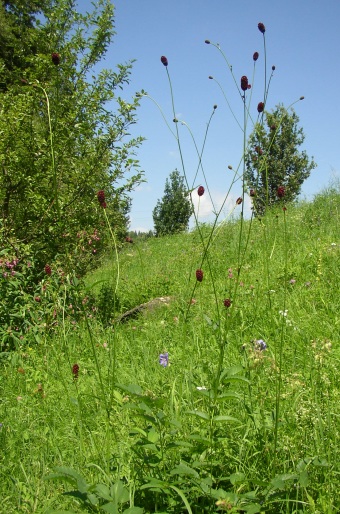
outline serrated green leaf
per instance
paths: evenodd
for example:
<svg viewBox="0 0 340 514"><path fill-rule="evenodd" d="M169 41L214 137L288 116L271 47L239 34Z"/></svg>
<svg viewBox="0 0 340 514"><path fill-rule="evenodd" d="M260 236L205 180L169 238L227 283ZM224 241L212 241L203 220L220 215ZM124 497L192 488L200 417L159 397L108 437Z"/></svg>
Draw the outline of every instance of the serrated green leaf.
<svg viewBox="0 0 340 514"><path fill-rule="evenodd" d="M74 469L66 467L55 467L56 472L49 475L44 478L47 479L59 479L67 481L73 485L77 484L78 490L82 493L88 492L88 485L83 477L77 472Z"/></svg>

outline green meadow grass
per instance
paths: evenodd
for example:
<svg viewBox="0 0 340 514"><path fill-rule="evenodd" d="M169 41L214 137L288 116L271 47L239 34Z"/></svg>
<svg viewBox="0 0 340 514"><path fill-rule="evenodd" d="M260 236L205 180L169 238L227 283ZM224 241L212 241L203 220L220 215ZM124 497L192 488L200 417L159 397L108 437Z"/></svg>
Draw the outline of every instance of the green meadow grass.
<svg viewBox="0 0 340 514"><path fill-rule="evenodd" d="M101 267L86 278L86 295L95 296L100 306L84 323L64 322L40 344L1 355L0 443L1 447L0 487L1 513L103 512L150 513L214 512L281 513L336 513L340 511L339 475L340 387L339 369L340 245L340 194L338 188L330 188L312 201L273 210L261 219L228 221L211 233L211 226L201 226L193 232L127 244L119 254L119 265L113 251ZM170 296L170 302L119 324L113 318L140 304L158 297ZM168 367L160 366L158 355L168 353ZM196 268L204 271L203 282L196 281ZM263 351L255 342L262 339L268 347ZM73 364L79 364L78 379L72 373ZM231 307L224 307L224 299L231 299ZM105 323L100 315L105 310Z"/></svg>

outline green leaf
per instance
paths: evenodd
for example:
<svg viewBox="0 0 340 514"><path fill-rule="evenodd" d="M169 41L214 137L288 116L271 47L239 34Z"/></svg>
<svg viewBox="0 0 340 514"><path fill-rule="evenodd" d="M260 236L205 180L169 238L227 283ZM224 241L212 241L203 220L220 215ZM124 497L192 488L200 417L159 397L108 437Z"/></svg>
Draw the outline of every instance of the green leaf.
<svg viewBox="0 0 340 514"><path fill-rule="evenodd" d="M153 428L152 427L148 433L147 438L151 443L155 443L158 442L160 437L157 431Z"/></svg>
<svg viewBox="0 0 340 514"><path fill-rule="evenodd" d="M244 512L248 514L252 514L261 513L261 506L258 504L255 504L251 505L242 507Z"/></svg>
<svg viewBox="0 0 340 514"><path fill-rule="evenodd" d="M115 499L115 502L122 503L129 501L130 497L129 491L125 488L123 482L119 480L116 483L111 486L110 491L111 496Z"/></svg>
<svg viewBox="0 0 340 514"><path fill-rule="evenodd" d="M239 420L238 419L231 416L225 415L217 415L212 418L212 421L226 421L239 422Z"/></svg>
<svg viewBox="0 0 340 514"><path fill-rule="evenodd" d="M89 487L84 478L77 472L71 468L63 467L55 467L56 472L49 475L44 478L47 479L59 479L67 481L73 485L77 484L78 490L82 493L86 493Z"/></svg>
<svg viewBox="0 0 340 514"><path fill-rule="evenodd" d="M191 410L186 412L187 414L191 414L205 420L210 420L210 415L202 411L195 410Z"/></svg>
<svg viewBox="0 0 340 514"><path fill-rule="evenodd" d="M74 511L64 510L50 510L46 511L46 514L78 514Z"/></svg>
<svg viewBox="0 0 340 514"><path fill-rule="evenodd" d="M108 513L109 514L119 514L119 510L116 502L110 502L101 507L101 510Z"/></svg>
<svg viewBox="0 0 340 514"><path fill-rule="evenodd" d="M103 499L107 501L112 501L113 499L110 493L110 490L108 486L100 483L96 485L95 490L98 496Z"/></svg>
<svg viewBox="0 0 340 514"><path fill-rule="evenodd" d="M231 391L230 392L222 393L217 396L217 401L228 399L235 399L240 400L244 398L239 394L235 392Z"/></svg>
<svg viewBox="0 0 340 514"><path fill-rule="evenodd" d="M283 474L277 476L272 479L270 483L274 490L275 489L284 489L286 485L286 482L290 480L294 480L298 479L298 475L296 474Z"/></svg>
<svg viewBox="0 0 340 514"><path fill-rule="evenodd" d="M298 483L303 487L307 487L309 484L309 479L307 470L306 469L301 472L300 473Z"/></svg>
<svg viewBox="0 0 340 514"><path fill-rule="evenodd" d="M194 476L199 479L199 475L196 470L195 470L187 465L186 463L182 462L181 463L171 470L170 473L172 475L189 475Z"/></svg>
<svg viewBox="0 0 340 514"><path fill-rule="evenodd" d="M240 472L236 472L229 476L229 478L230 482L234 485L239 483L243 483L246 481L245 478L245 474Z"/></svg>
<svg viewBox="0 0 340 514"><path fill-rule="evenodd" d="M123 384L116 384L116 388L117 387L126 392L134 395L141 396L142 394L142 388L137 384L121 385Z"/></svg>
<svg viewBox="0 0 340 514"><path fill-rule="evenodd" d="M240 365L234 365L236 366L231 366L231 367L224 370L222 372L220 376L220 380L224 380L223 379L225 376L230 377L234 376L244 370L242 366Z"/></svg>
<svg viewBox="0 0 340 514"><path fill-rule="evenodd" d="M123 514L143 514L144 510L143 508L137 507L131 507L123 511Z"/></svg>

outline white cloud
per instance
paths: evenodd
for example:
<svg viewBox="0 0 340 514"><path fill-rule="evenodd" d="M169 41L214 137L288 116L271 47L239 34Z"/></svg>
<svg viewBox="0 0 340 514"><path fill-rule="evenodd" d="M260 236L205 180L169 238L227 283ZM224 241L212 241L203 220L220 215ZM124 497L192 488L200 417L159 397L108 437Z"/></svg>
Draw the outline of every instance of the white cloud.
<svg viewBox="0 0 340 514"><path fill-rule="evenodd" d="M238 216L241 212L242 206L236 204L237 196L231 192L226 198L227 193L223 194L219 191L210 191L211 195L211 199L206 188L203 196L199 197L196 189L192 193L192 198L197 218L202 222L211 222L215 220L216 214L214 213L219 213L219 221L222 221L232 215ZM244 215L246 218L250 216L251 212L251 201L248 195L245 195L244 200Z"/></svg>

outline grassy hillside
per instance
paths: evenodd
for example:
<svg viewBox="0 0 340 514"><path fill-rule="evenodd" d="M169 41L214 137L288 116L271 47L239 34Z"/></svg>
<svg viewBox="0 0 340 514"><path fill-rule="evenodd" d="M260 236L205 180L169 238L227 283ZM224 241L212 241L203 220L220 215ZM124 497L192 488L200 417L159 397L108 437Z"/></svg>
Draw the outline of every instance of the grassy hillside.
<svg viewBox="0 0 340 514"><path fill-rule="evenodd" d="M64 304L65 318L39 345L23 348L2 355L0 419L1 466L0 471L1 513L97 512L160 513L244 512L249 513L337 513L340 509L339 477L340 387L339 371L340 297L340 192L335 187L317 196L314 201L273 211L251 221L232 220L214 228L203 225L191 233L127 244L117 257L113 248L103 266L87 278L82 302L93 301L92 313L83 320L72 320L72 305ZM157 297L169 297L167 303L117 322L121 314ZM203 281L197 280L196 270L203 270ZM73 490L73 496L61 494Z"/></svg>

